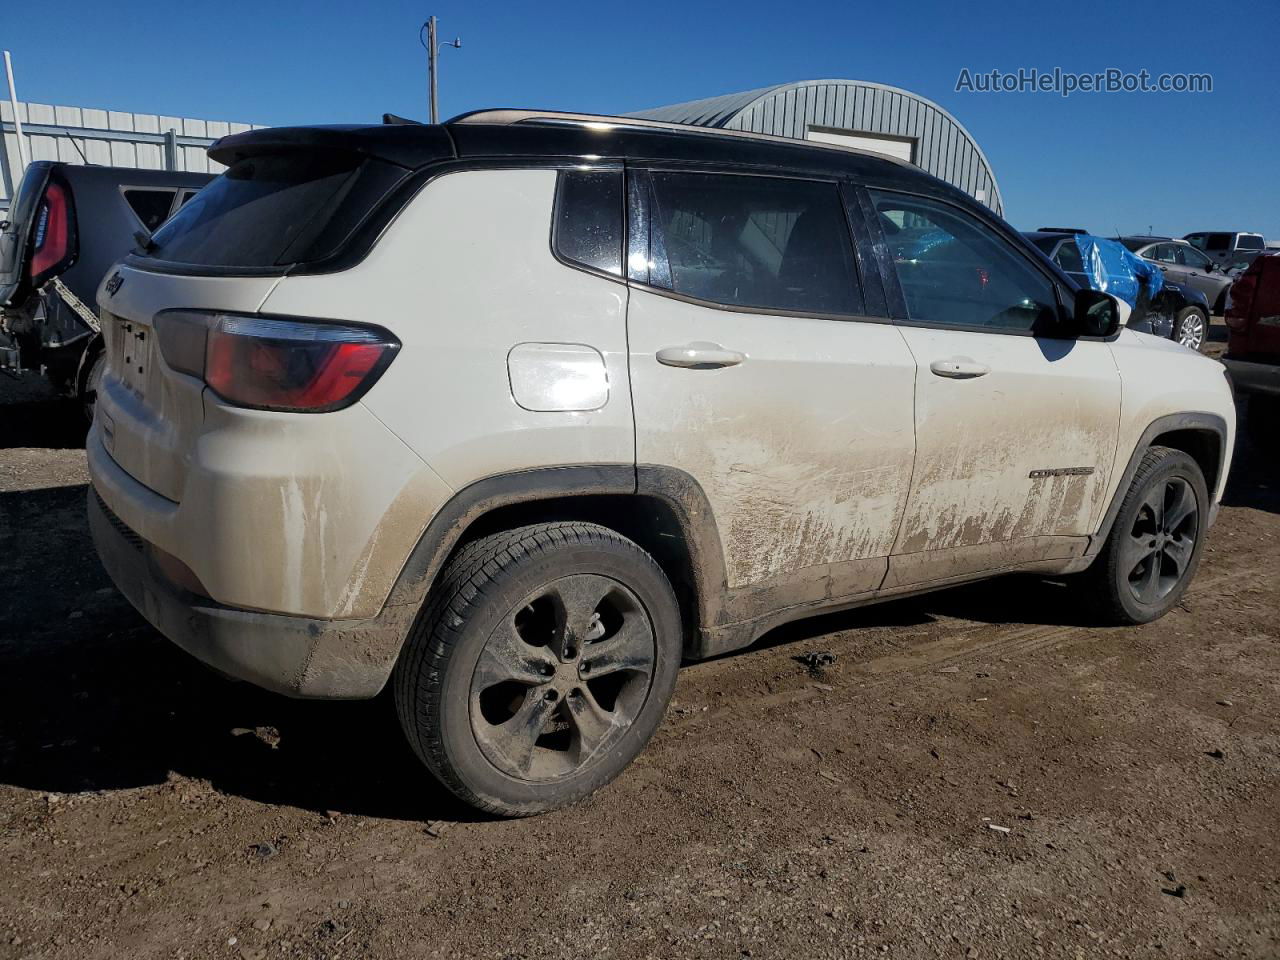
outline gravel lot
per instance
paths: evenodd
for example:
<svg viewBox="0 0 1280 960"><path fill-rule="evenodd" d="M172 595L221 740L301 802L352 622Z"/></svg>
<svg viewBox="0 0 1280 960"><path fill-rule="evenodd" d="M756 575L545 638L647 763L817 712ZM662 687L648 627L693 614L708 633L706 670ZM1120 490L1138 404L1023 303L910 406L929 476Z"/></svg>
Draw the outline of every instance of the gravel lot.
<svg viewBox="0 0 1280 960"><path fill-rule="evenodd" d="M673 709L650 748L616 784L575 808L522 822L479 821L437 788L407 750L389 704L291 702L215 676L158 637L113 590L92 552L83 515L87 479L72 410L0 375L0 939L0 958L641 957L1280 957L1280 490L1275 463L1241 443L1225 506L1187 599L1163 621L1133 630L1092 627L1061 585L1015 577L782 628L748 651L684 669ZM835 653L835 664L812 673L795 658L815 650Z"/></svg>

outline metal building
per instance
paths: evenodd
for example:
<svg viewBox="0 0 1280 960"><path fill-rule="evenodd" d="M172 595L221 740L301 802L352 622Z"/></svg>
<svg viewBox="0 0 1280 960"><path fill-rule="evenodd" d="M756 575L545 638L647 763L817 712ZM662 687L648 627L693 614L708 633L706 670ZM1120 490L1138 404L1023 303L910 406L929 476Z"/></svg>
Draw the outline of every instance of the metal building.
<svg viewBox="0 0 1280 960"><path fill-rule="evenodd" d="M224 168L207 157L206 148L218 137L256 128L249 124L21 102L17 103L17 124L11 102L0 99L0 214L6 210L24 174L23 156L29 161L48 160L87 164L218 173ZM18 145L18 125L22 128L23 148Z"/></svg>
<svg viewBox="0 0 1280 960"><path fill-rule="evenodd" d="M978 144L959 122L942 107L909 91L870 82L827 79L796 82L639 111L629 115L663 121L757 132L846 145L907 160L964 191L1003 216L1002 199L992 169Z"/></svg>

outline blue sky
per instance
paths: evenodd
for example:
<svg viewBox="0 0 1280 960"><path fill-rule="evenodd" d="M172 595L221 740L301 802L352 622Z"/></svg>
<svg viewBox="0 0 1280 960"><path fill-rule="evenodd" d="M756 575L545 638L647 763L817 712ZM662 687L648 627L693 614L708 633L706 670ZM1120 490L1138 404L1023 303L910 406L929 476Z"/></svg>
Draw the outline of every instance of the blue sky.
<svg viewBox="0 0 1280 960"><path fill-rule="evenodd" d="M970 130L991 161L1006 202L1006 215L1016 226L1079 225L1103 234L1153 230L1179 235L1193 229L1247 229L1280 240L1280 2L1243 0L1228 5L1184 0L993 4L860 2L695 4L650 0L646 4L457 2L453 0L280 3L158 4L60 1L54 22L42 3L10 3L0 17L0 45L13 51L22 100L268 124L374 121L385 111L423 118L426 110L425 56L416 31L429 12L440 17L442 38L461 35L464 48L442 53L441 115L487 106L529 106L613 113L801 79L836 77L875 81L912 90L942 104ZM1215 88L1210 94L981 94L954 90L959 72L1056 67L1080 73L1107 69L1211 73Z"/></svg>

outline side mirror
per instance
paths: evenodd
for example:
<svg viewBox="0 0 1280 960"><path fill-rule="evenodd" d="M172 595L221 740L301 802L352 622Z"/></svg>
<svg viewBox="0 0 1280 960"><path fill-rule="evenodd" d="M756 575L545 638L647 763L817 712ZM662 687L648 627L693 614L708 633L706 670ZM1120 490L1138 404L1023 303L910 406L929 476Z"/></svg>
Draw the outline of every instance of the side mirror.
<svg viewBox="0 0 1280 960"><path fill-rule="evenodd" d="M1091 336L1108 337L1117 332L1121 325L1121 314L1119 302L1111 295L1090 288L1078 290L1075 296L1071 334L1078 336Z"/></svg>

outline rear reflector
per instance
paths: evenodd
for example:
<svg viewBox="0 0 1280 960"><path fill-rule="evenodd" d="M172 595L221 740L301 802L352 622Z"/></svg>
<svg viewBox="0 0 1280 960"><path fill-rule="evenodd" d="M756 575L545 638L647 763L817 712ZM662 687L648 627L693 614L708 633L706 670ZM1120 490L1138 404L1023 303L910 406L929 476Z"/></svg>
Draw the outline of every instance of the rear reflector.
<svg viewBox="0 0 1280 960"><path fill-rule="evenodd" d="M373 385L395 355L400 343L385 330L344 324L247 316L211 315L176 311L158 316L157 327L162 356L171 368L201 378L224 402L243 407L300 412L327 412L351 405Z"/></svg>

